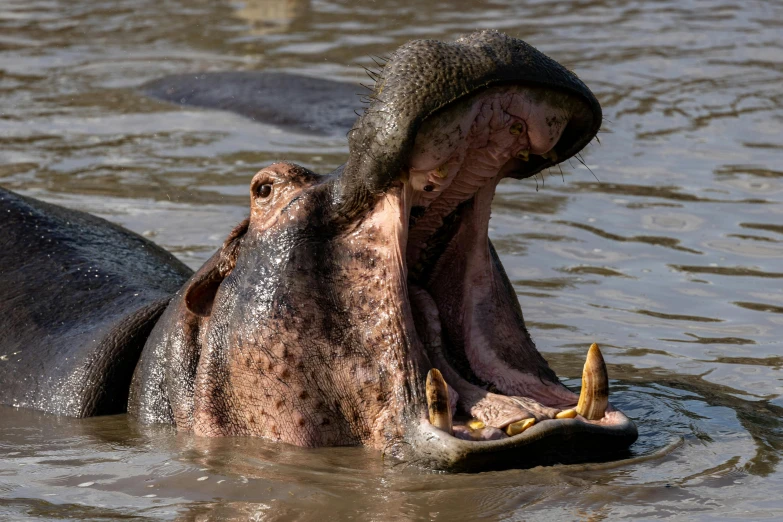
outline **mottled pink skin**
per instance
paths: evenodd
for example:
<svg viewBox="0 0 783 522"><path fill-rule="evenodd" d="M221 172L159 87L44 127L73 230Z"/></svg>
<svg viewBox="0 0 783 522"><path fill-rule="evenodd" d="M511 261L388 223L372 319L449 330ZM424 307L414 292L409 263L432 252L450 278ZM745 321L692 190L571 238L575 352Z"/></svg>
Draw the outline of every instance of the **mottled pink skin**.
<svg viewBox="0 0 783 522"><path fill-rule="evenodd" d="M407 221L402 218L406 191L401 183L376 203L368 217L337 238L331 238L331 247L342 253L336 271L329 274L334 306L341 310L340 328L352 334L351 340L339 345L312 325L320 325L329 311L309 304L308 295L312 290L312 264L289 258L289 291L299 299L289 302L289 308L257 323L245 323L245 328L227 328L207 320L202 333L209 349L203 351L198 363L192 428L183 423L182 427L204 436L238 435L263 437L302 446L362 444L381 450L392 441L401 439L413 405L420 404L422 376L429 367L413 326L406 291L406 272L403 261ZM256 177L272 177L278 200L262 206L253 204L246 238L276 233L282 221L304 220L308 211L306 199L290 204L295 197L305 195L313 183L292 181L289 164L275 164L263 170ZM215 307L230 308L237 293L227 278L228 287L217 292Z"/></svg>
<svg viewBox="0 0 783 522"><path fill-rule="evenodd" d="M487 428L473 433L458 423L454 436L476 440L494 440L505 436L501 429L515 421L532 417L542 422L552 418L562 409L575 406L578 397L561 385L527 335L517 300L493 259L487 232L494 190L520 152L545 153L555 145L569 117L567 108L553 108L535 89L493 88L426 121L417 139L409 168L375 203L364 218L328 240L334 266L328 275L329 301L325 307L310 305L322 260L292 254L287 258L263 260L285 273L286 304L238 327L232 323L240 291L257 295L252 303L276 298L275 282L265 281L247 289L248 272L260 270L252 252L253 245L273 245L287 228L307 221L318 182L287 164L275 164L258 173L251 187L251 214L233 265L226 269L210 310L191 332L205 347L199 356L192 401L172 405L178 427L202 435L253 435L303 446L359 444L382 449L404 438L409 421L427 413L423 389L427 370L439 367L449 386L451 411L483 420ZM409 281L409 267L417 265L433 234L443 226L444 217L472 198L472 203L462 207L458 226L426 281ZM446 352L461 349L473 375L487 385L473 384L450 365ZM339 312L339 329L351 335L342 342L318 327L332 311ZM264 181L272 185L271 197L260 200L255 190ZM411 208L419 207L419 216L409 231Z"/></svg>

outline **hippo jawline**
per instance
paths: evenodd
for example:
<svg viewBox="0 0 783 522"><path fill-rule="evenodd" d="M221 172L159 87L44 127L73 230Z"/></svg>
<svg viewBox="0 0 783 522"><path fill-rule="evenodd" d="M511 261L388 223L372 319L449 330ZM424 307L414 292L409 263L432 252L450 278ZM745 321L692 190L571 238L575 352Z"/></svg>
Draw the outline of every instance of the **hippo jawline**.
<svg viewBox="0 0 783 522"><path fill-rule="evenodd" d="M608 377L598 346L591 347L585 369L581 398L561 384L528 335L516 295L488 238L490 207L498 182L505 177L525 178L544 166L559 163L558 151L573 150L571 140L584 140L584 136L575 137L573 122L589 121L590 107L575 96L531 86L507 84L483 89L448 106L426 119L417 131L398 194L401 218L408 221L407 232L400 237L410 310L417 339L408 344L421 346L432 369L420 369L417 386L427 389L412 410L407 440L394 449L402 458L434 469L469 470L585 460L626 449L637 437L636 427L625 415L608 404Z"/></svg>

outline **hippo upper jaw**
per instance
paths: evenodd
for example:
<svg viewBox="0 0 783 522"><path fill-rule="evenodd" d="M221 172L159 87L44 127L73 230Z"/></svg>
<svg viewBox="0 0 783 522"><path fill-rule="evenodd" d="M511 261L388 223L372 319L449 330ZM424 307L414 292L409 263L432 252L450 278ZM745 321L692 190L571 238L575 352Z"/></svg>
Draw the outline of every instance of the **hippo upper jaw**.
<svg viewBox="0 0 783 522"><path fill-rule="evenodd" d="M507 85L522 85L539 88L540 96L557 98L564 94L576 102L564 128L557 128L561 135L547 155L531 155L521 164L512 165L507 175L517 178L529 177L576 154L592 140L600 127L602 114L600 105L588 88L569 70L523 41L495 31L481 31L463 37L452 43L429 40L412 41L398 49L383 66L372 93L368 97L371 102L349 132L349 158L341 172L338 194L343 213L350 216L362 212L373 198L384 192L410 167L409 162L424 121L453 104L461 101L488 87Z"/></svg>

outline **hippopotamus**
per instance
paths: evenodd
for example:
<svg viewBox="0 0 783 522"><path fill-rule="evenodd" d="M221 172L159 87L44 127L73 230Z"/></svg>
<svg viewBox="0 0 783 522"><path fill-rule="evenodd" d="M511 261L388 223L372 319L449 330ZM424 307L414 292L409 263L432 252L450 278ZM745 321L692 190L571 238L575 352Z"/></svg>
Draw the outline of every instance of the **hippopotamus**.
<svg viewBox="0 0 783 522"><path fill-rule="evenodd" d="M4 191L0 192L0 383L0 403L78 417L125 412L143 425L164 423L197 436L251 436L306 447L365 445L395 459L438 470L469 471L599 459L620 454L638 438L635 424L609 402L608 374L599 346L593 344L587 352L580 395L563 385L537 349L526 328L521 307L487 232L492 200L500 179L524 179L575 155L595 137L603 118L598 100L576 75L523 41L494 31L481 31L447 43L431 40L412 41L398 49L380 69L368 103L347 134L349 151L346 163L325 176L285 161L262 168L249 183L249 216L235 227L212 257L195 273L148 240L98 218Z"/></svg>

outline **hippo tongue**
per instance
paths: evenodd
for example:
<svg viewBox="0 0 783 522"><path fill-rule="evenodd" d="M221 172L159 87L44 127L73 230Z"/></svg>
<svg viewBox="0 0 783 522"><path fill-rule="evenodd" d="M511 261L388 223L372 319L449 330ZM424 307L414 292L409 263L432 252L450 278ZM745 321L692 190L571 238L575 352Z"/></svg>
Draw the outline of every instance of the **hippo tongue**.
<svg viewBox="0 0 783 522"><path fill-rule="evenodd" d="M469 382L450 364L443 352L441 326L436 304L426 291L413 285L409 285L409 293L412 306L415 310L414 318L419 336L427 351L431 361L441 372L450 386L457 393L459 409L484 422L487 426L503 428L517 421L530 418L541 420L554 418L560 412L560 408L550 408L528 398L496 394Z"/></svg>
<svg viewBox="0 0 783 522"><path fill-rule="evenodd" d="M509 429L524 420L537 421L572 418L579 415L588 420L599 421L604 417L608 406L608 376L605 364L598 345L594 343L589 348L582 376L582 387L576 408L564 409L548 407L531 398L515 396L507 396L491 392L466 380L452 365L444 354L440 322L436 305L431 296L424 290L414 285L409 285L409 293L417 331L431 361L436 366L430 372L427 379L428 400L431 420L437 418L433 424L450 433L456 405L463 412L481 421L484 426ZM435 405L429 397L431 388L441 395L445 395L445 400L452 399L447 412L441 404ZM434 375L442 383L438 386L431 385ZM440 410L433 415L433 406ZM450 391L445 390L446 382Z"/></svg>

